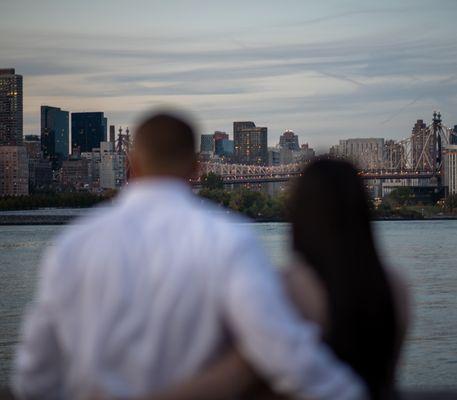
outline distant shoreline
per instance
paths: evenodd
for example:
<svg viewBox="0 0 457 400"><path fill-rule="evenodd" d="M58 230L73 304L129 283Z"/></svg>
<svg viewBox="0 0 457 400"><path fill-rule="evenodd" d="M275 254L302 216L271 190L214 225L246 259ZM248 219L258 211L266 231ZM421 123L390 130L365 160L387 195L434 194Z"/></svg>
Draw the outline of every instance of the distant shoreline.
<svg viewBox="0 0 457 400"><path fill-rule="evenodd" d="M64 225L69 223L73 219L79 217L76 215L27 215L11 214L5 215L0 215L0 226L13 225Z"/></svg>
<svg viewBox="0 0 457 400"><path fill-rule="evenodd" d="M39 225L65 225L69 223L74 219L80 217L80 215L25 215L10 213L12 214L0 214L0 226ZM442 216L435 216L420 218L387 217L379 218L374 218L373 221L429 221L452 220L457 220L457 216L444 215ZM283 219L269 218L257 218L252 220L253 223L284 223L289 222Z"/></svg>
<svg viewBox="0 0 457 400"><path fill-rule="evenodd" d="M426 221L453 220L457 220L457 216L448 215L446 216L434 216L419 218L415 218L393 217L388 217L380 218L380 217L372 219L374 221Z"/></svg>

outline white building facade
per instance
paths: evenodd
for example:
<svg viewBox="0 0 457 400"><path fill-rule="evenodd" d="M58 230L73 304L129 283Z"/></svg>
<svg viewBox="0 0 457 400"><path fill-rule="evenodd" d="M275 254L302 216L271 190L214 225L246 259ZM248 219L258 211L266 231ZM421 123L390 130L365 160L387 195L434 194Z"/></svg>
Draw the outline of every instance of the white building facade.
<svg viewBox="0 0 457 400"><path fill-rule="evenodd" d="M355 138L353 139L340 140L339 144L331 148L331 154L335 156L347 158L354 162L359 169L378 169L383 167L384 163L384 138Z"/></svg>
<svg viewBox="0 0 457 400"><path fill-rule="evenodd" d="M81 158L88 160L89 166L89 181L90 187L92 191L97 192L100 188L100 165L101 161L100 150L99 148L93 148L91 152L85 152L81 153Z"/></svg>
<svg viewBox="0 0 457 400"><path fill-rule="evenodd" d="M444 185L448 187L448 194L457 194L457 145L447 145L444 150Z"/></svg>
<svg viewBox="0 0 457 400"><path fill-rule="evenodd" d="M114 142L100 142L100 159L101 157L100 166L100 189L115 189L124 185L126 181L126 156L123 154L119 154L114 151Z"/></svg>

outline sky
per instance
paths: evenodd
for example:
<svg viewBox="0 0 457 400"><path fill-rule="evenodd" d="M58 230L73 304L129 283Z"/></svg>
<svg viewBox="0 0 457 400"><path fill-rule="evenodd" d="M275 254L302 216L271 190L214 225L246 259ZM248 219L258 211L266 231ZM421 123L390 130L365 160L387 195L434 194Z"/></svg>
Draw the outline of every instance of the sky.
<svg viewBox="0 0 457 400"><path fill-rule="evenodd" d="M221 130L231 133L234 120L252 120L259 126L268 126L269 145L276 145L283 130L290 129L299 135L300 142L324 151L341 139L353 137L381 137L399 139L409 136L415 120L421 118L429 122L434 110L441 110L445 125L457 125L457 0L351 1L264 0L260 1L176 0L77 0L0 0L0 68L14 67L24 78L24 133L40 133L40 105L56 106L73 112L88 111L104 111L110 124L133 128L144 113L155 108L175 107L192 113L201 134Z"/></svg>

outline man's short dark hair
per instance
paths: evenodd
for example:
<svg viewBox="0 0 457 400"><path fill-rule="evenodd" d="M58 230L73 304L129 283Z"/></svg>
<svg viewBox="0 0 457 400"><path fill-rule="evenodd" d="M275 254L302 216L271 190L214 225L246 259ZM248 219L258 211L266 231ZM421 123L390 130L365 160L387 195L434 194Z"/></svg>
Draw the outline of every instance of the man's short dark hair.
<svg viewBox="0 0 457 400"><path fill-rule="evenodd" d="M168 113L157 113L144 120L137 128L134 139L134 146L144 155L145 159L153 165L163 167L181 162L187 162L194 159L195 145L195 134L192 126L181 118Z"/></svg>

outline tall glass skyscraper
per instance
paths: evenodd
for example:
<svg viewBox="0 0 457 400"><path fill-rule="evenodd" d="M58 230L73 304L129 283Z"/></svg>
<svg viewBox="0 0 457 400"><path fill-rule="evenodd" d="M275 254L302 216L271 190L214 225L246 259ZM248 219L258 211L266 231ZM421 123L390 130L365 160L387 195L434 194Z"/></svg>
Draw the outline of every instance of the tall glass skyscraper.
<svg viewBox="0 0 457 400"><path fill-rule="evenodd" d="M21 75L15 74L15 69L0 69L0 145L9 145L11 146L22 145L23 141L23 80Z"/></svg>
<svg viewBox="0 0 457 400"><path fill-rule="evenodd" d="M79 152L91 152L93 148L100 148L100 142L107 140L107 118L105 118L103 112L82 112L80 113L71 113L71 120L72 149L79 148Z"/></svg>
<svg viewBox="0 0 457 400"><path fill-rule="evenodd" d="M215 141L215 154L219 156L225 156L223 157L232 156L234 152L234 141L227 138L224 138L219 140Z"/></svg>
<svg viewBox="0 0 457 400"><path fill-rule="evenodd" d="M69 151L69 112L56 107L46 106L41 106L41 148L43 153L43 157L50 160L54 169L60 168L62 161L68 159Z"/></svg>
<svg viewBox="0 0 457 400"><path fill-rule="evenodd" d="M207 153L215 151L214 150L214 139L212 134L202 134L200 140L200 152L203 153L207 152Z"/></svg>

